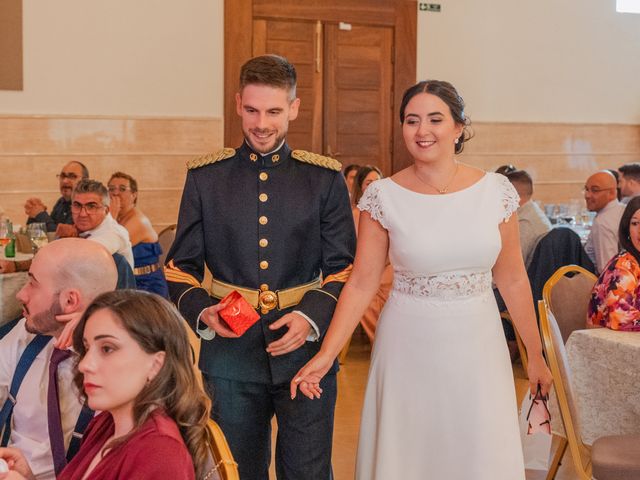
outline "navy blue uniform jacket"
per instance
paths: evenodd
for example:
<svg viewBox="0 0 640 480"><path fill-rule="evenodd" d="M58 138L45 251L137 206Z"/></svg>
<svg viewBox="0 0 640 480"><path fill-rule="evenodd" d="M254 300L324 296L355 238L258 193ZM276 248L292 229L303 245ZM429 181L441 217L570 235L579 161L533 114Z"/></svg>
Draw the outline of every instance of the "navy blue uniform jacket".
<svg viewBox="0 0 640 480"><path fill-rule="evenodd" d="M254 153L246 143L235 152L231 149L214 157L201 157L204 166L189 169L181 202L175 241L168 254L165 270L171 298L194 330L198 316L203 309L218 302L201 287L205 263L214 277L222 281L247 288L258 289L265 283L272 292L311 282L320 276L323 280L322 288L307 292L298 305L280 311L276 308L265 315L239 338L228 339L218 336L201 344L200 368L206 375L240 381L273 384L289 382L295 374L319 349L321 340L329 325L338 297L351 269L355 248L355 233L348 192L338 161L318 156L303 161L295 158L286 143L277 151L263 157ZM287 332L286 327L272 332L267 326L292 310L302 311L319 327L321 337L319 342L307 342L296 351L273 358L264 349Z"/></svg>

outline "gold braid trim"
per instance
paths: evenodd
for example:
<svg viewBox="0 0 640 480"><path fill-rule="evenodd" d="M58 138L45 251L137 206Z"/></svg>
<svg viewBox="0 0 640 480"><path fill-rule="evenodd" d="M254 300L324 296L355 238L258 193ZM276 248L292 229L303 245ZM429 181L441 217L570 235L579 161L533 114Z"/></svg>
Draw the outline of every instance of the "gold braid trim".
<svg viewBox="0 0 640 480"><path fill-rule="evenodd" d="M306 151L302 150L294 150L291 155L295 159L304 163L307 163L339 172L342 168L342 164L338 160L328 157Z"/></svg>
<svg viewBox="0 0 640 480"><path fill-rule="evenodd" d="M338 301L338 300L335 296L330 293L319 288L315 289L312 289L312 291L317 291L322 293L330 297L336 301L337 303Z"/></svg>
<svg viewBox="0 0 640 480"><path fill-rule="evenodd" d="M340 282L345 283L348 279L350 275L354 265L350 265L341 271L326 277L321 285L323 286L330 282Z"/></svg>
<svg viewBox="0 0 640 480"><path fill-rule="evenodd" d="M196 287L200 287L201 285L195 277L185 272L184 272L174 265L173 260L172 260L164 267L164 271L166 280L178 283L182 283L190 285Z"/></svg>
<svg viewBox="0 0 640 480"><path fill-rule="evenodd" d="M223 160L233 157L235 154L235 149L231 148L225 148L213 153L194 158L190 160L186 163L188 170L202 167Z"/></svg>

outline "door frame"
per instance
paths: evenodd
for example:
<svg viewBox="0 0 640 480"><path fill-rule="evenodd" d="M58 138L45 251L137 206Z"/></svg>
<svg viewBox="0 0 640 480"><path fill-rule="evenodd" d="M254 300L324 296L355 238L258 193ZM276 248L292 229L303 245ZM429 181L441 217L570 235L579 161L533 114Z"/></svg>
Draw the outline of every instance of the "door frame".
<svg viewBox="0 0 640 480"><path fill-rule="evenodd" d="M291 19L330 21L334 22L338 21L375 26L390 26L394 28L393 51L393 116L391 120L393 148L391 163L393 173L411 164L411 160L405 147L400 123L397 114L404 90L416 82L417 70L417 0L384 0L375 2L373 6L369 2L358 0L324 0L321 6L314 2L306 2L302 4L293 0L224 0L224 145L235 147L242 135L240 122L236 120L235 94L237 90L239 72L242 64L252 56L253 19L254 15L263 18L282 20Z"/></svg>

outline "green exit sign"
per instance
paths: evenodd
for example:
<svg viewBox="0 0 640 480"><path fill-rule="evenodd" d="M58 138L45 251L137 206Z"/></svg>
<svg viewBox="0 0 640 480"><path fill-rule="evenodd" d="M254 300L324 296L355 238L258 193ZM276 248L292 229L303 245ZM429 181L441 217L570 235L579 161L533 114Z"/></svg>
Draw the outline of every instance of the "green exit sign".
<svg viewBox="0 0 640 480"><path fill-rule="evenodd" d="M439 4L427 3L420 2L419 5L419 10L421 11L436 12L440 12L441 10L441 5Z"/></svg>

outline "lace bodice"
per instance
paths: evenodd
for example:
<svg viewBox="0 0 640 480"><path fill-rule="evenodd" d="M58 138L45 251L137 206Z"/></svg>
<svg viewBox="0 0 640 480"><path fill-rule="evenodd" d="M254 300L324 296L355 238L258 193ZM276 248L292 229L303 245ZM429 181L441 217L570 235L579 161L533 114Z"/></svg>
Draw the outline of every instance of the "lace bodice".
<svg viewBox="0 0 640 480"><path fill-rule="evenodd" d="M370 184L358 205L359 210L366 212L387 230L389 237L389 256L394 268L394 290L412 296L446 299L460 298L482 294L491 291L491 270L501 248L499 224L508 220L518 207L518 194L505 176L488 173L477 182L464 190L442 195L424 195L406 189L388 178Z"/></svg>

